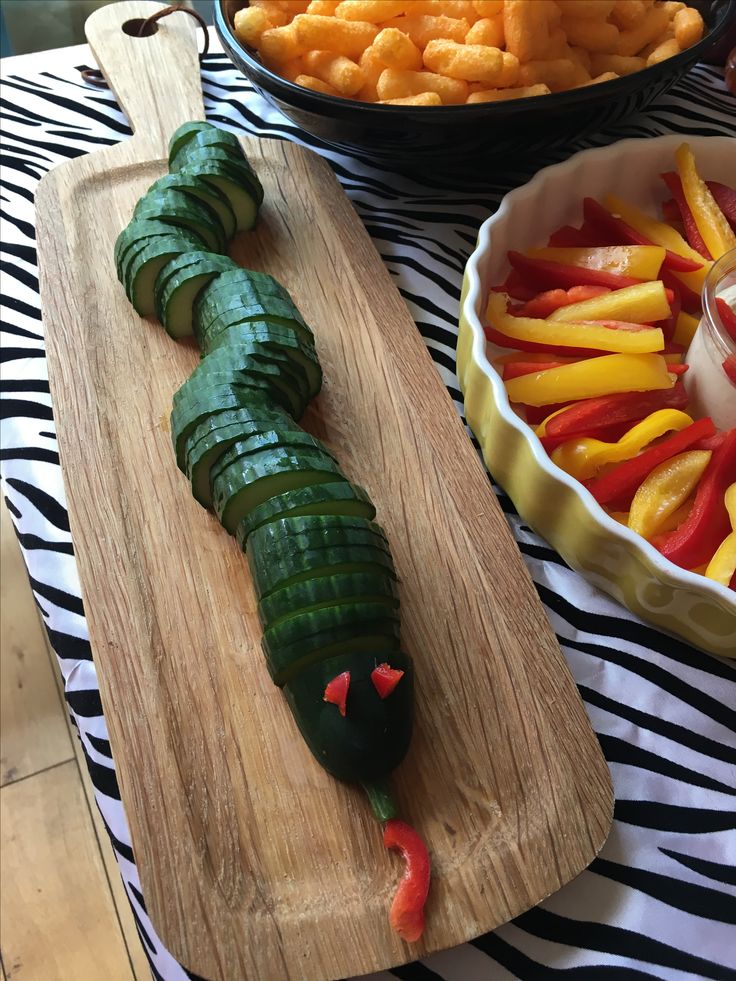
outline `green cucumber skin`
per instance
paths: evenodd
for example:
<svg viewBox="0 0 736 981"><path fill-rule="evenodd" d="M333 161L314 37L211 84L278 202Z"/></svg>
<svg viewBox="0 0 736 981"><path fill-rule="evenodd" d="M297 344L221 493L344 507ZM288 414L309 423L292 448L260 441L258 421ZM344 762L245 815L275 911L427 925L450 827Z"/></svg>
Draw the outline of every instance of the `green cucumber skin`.
<svg viewBox="0 0 736 981"><path fill-rule="evenodd" d="M160 237L147 242L141 248L127 253L123 271L126 294L137 313L142 316L154 315L155 310L154 288L156 277L162 268L173 258L188 248L186 241L180 236Z"/></svg>
<svg viewBox="0 0 736 981"><path fill-rule="evenodd" d="M145 194L151 195L168 190L177 190L188 196L193 200L206 206L219 223L225 240L229 241L234 235L236 231L236 219L228 200L222 192L208 184L196 175L184 173L168 174L154 182Z"/></svg>
<svg viewBox="0 0 736 981"><path fill-rule="evenodd" d="M278 589L298 582L343 572L380 571L396 579L396 575L391 554L377 545L364 545L349 547L317 548L302 552L302 562L294 561L293 557L280 561L275 557L263 556L252 547L252 535L246 546L246 554L259 601Z"/></svg>
<svg viewBox="0 0 736 981"><path fill-rule="evenodd" d="M197 315L197 323L199 332L206 337L214 331L219 331L224 323L230 325L240 321L277 319L289 323L294 322L311 331L294 304L281 298L262 294L242 293L223 300L219 306L211 304L204 315L200 306Z"/></svg>
<svg viewBox="0 0 736 981"><path fill-rule="evenodd" d="M283 690L300 732L315 758L333 777L348 782L369 783L387 776L399 765L408 750L412 733L414 674L411 658L397 650L393 652L377 652L375 658L365 653L340 655L305 668L298 675L287 682ZM385 700L379 697L370 678L371 670L384 661L404 673L393 692ZM346 717L342 717L336 705L324 702L324 692L329 681L345 671L350 672Z"/></svg>
<svg viewBox="0 0 736 981"><path fill-rule="evenodd" d="M190 239L194 249L204 247L204 241L201 237L194 233L155 219L132 219L130 223L123 229L116 240L114 248L114 257L117 275L120 281L124 282L122 269L126 255L132 248L137 250L143 246L144 242L149 242L158 237L173 235Z"/></svg>
<svg viewBox="0 0 736 981"><path fill-rule="evenodd" d="M375 509L366 492L361 488L346 481L333 484L324 484L303 488L298 491L268 500L238 526L236 537L241 549L245 550L247 539L261 525L292 515L316 513L317 514L333 514L350 513L372 520L375 516Z"/></svg>
<svg viewBox="0 0 736 981"><path fill-rule="evenodd" d="M206 178L205 171L214 172L229 175L229 179L252 197L257 210L262 203L264 192L259 179L246 159L236 159L225 150L216 146L198 146L186 153L178 156L171 168L174 173L182 171L199 174Z"/></svg>
<svg viewBox="0 0 736 981"><path fill-rule="evenodd" d="M170 137L168 149L168 156L169 166L182 148L193 140L197 135L202 134L212 135L216 134L221 135L224 143L231 144L233 140L237 143L237 138L228 132L220 129L213 124L205 121L193 121L182 124ZM238 149L242 152L238 143Z"/></svg>
<svg viewBox="0 0 736 981"><path fill-rule="evenodd" d="M399 597L396 582L386 575L368 573L324 576L280 589L263 599L257 607L263 628L274 626L286 619L304 612L314 611L329 605L335 606L356 601L383 603L395 609L399 607Z"/></svg>
<svg viewBox="0 0 736 981"><path fill-rule="evenodd" d="M334 457L320 441L302 430L292 430L272 431L262 432L235 442L221 460L218 467L213 476L217 476L222 471L244 457L259 453L265 454L277 450L290 453L297 453L308 452L326 456L336 462Z"/></svg>
<svg viewBox="0 0 736 981"><path fill-rule="evenodd" d="M231 386L210 391L207 401L183 405L178 409L171 412L170 427L178 464L182 459L187 439L198 426L224 411L251 411L254 417L265 418L273 406L273 401L269 396L268 385L253 382L249 385L235 387Z"/></svg>
<svg viewBox="0 0 736 981"><path fill-rule="evenodd" d="M136 205L133 215L134 219L153 218L171 224L187 228L204 238L210 250L217 253L225 253L227 245L219 219L211 209L201 201L180 191L168 190L143 196Z"/></svg>
<svg viewBox="0 0 736 981"><path fill-rule="evenodd" d="M184 254L170 261L159 273L154 288L154 297L157 316L169 334L176 339L193 334L193 308L199 293L230 261L226 257L213 253L198 251L193 253Z"/></svg>
<svg viewBox="0 0 736 981"><path fill-rule="evenodd" d="M374 633L398 636L399 615L397 611L384 603L377 603L355 601L343 604L338 604L315 611L295 612L292 616L284 618L263 632L262 645L270 665L281 675L286 671L299 669L294 652L307 654L313 643L322 646L343 640Z"/></svg>
<svg viewBox="0 0 736 981"><path fill-rule="evenodd" d="M400 648L399 636L401 627L397 621L386 617L378 617L373 621L354 621L343 627L308 636L276 651L270 652L263 646L268 669L274 684L281 687L311 665L342 653L362 654L369 657L376 656L383 660L388 659L392 653ZM389 608L382 606L385 611Z"/></svg>
<svg viewBox="0 0 736 981"><path fill-rule="evenodd" d="M190 428L186 436L172 432L175 447L182 446L181 454L177 454L177 467L188 475L188 460L191 453L195 452L201 440L212 438L221 428L240 427L241 438L281 426L293 425L293 421L287 412L253 398L248 405L241 405L235 408L218 409L217 407L209 409L200 423ZM199 407L195 406L190 412L198 413Z"/></svg>
<svg viewBox="0 0 736 981"><path fill-rule="evenodd" d="M213 300L221 299L226 295L243 291L251 290L257 293L268 295L278 296L289 302L293 302L292 297L283 285L270 274L259 272L242 267L224 272L208 289L199 302L204 305Z"/></svg>

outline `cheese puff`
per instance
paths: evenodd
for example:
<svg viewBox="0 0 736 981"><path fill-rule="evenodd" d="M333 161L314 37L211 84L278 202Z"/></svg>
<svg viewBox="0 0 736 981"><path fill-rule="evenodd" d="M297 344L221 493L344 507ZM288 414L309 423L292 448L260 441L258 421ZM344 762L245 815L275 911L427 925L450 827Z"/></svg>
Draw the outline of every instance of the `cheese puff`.
<svg viewBox="0 0 736 981"><path fill-rule="evenodd" d="M671 38L662 42L649 53L647 57L647 67L657 64L680 53L680 48L676 38Z"/></svg>
<svg viewBox="0 0 736 981"><path fill-rule="evenodd" d="M503 15L504 32L507 50L513 54L522 62L544 59L549 38L549 25L546 13L544 0L505 0Z"/></svg>
<svg viewBox="0 0 736 981"><path fill-rule="evenodd" d="M465 43L476 45L476 44L501 48L504 44L503 18L502 14L489 18L482 18L478 20L473 24L465 37Z"/></svg>
<svg viewBox="0 0 736 981"><path fill-rule="evenodd" d="M288 12L275 0L252 0L249 4L250 8L259 9L263 12L269 21L272 28L283 26L287 24L289 20Z"/></svg>
<svg viewBox="0 0 736 981"><path fill-rule="evenodd" d="M613 24L578 18L570 18L564 17L562 23L568 42L572 45L583 48L591 52L608 52L615 51L619 36L619 29Z"/></svg>
<svg viewBox="0 0 736 981"><path fill-rule="evenodd" d="M613 53L625 56L635 56L648 44L662 34L666 29L669 23L669 15L663 8L651 7L640 24L630 30L620 32L618 41Z"/></svg>
<svg viewBox="0 0 736 981"><path fill-rule="evenodd" d="M494 85L503 68L502 54L498 48L477 45L457 44L451 41L433 40L426 47L424 53L424 64L432 71L453 78L468 81L486 81L490 86Z"/></svg>
<svg viewBox="0 0 736 981"><path fill-rule="evenodd" d="M327 83L322 80L309 75L301 74L295 78L296 83L306 88L328 95L339 97L340 93Z"/></svg>
<svg viewBox="0 0 736 981"><path fill-rule="evenodd" d="M504 88L516 86L519 76L520 64L518 58L509 52L502 52L503 63L501 71L496 80L496 87L500 88Z"/></svg>
<svg viewBox="0 0 736 981"><path fill-rule="evenodd" d="M557 0L557 4L564 17L571 17L578 19L605 21L614 9L615 0Z"/></svg>
<svg viewBox="0 0 736 981"><path fill-rule="evenodd" d="M273 28L274 26L263 9L258 7L248 7L237 11L234 17L234 28L236 36L240 42L253 47L257 47L261 37L265 31Z"/></svg>
<svg viewBox="0 0 736 981"><path fill-rule="evenodd" d="M344 0L336 6L335 16L348 21L362 21L377 24L405 13L412 4L410 0Z"/></svg>
<svg viewBox="0 0 736 981"><path fill-rule="evenodd" d="M451 40L459 43L464 40L468 32L470 25L467 19L460 19L443 16L412 15L393 19L385 23L383 27L396 27L408 35L416 46L423 50L430 41L437 39Z"/></svg>
<svg viewBox="0 0 736 981"><path fill-rule="evenodd" d="M356 98L363 101L369 101L374 102L378 100L377 84L381 74L386 67L371 44L363 53L360 58L359 65L363 73L364 79L364 84L357 94Z"/></svg>
<svg viewBox="0 0 736 981"><path fill-rule="evenodd" d="M436 92L442 100L443 104L460 104L465 102L468 92L468 87L465 81L448 78L446 76L424 71L420 72L404 71L386 68L382 73L378 82L378 92L380 100L386 100L417 95L430 91Z"/></svg>
<svg viewBox="0 0 736 981"><path fill-rule="evenodd" d="M341 0L311 0L305 12L313 15L334 16L335 11Z"/></svg>
<svg viewBox="0 0 736 981"><path fill-rule="evenodd" d="M260 36L259 49L263 57L273 62L284 62L300 56L306 48L300 44L292 24L267 30Z"/></svg>
<svg viewBox="0 0 736 981"><path fill-rule="evenodd" d="M533 86L503 89L480 90L470 94L467 99L467 104L473 104L491 102L506 101L519 98L525 98L550 94L550 90L546 85L541 84Z"/></svg>
<svg viewBox="0 0 736 981"><path fill-rule="evenodd" d="M645 59L638 57L599 53L592 53L590 57L591 66L590 70L593 75L598 75L603 73L612 72L620 76L632 74L643 69L646 65Z"/></svg>
<svg viewBox="0 0 736 981"><path fill-rule="evenodd" d="M620 30L630 30L634 28L643 21L647 11L647 7L643 0L616 0L613 11L610 16L610 21L616 25Z"/></svg>
<svg viewBox="0 0 736 981"><path fill-rule="evenodd" d="M384 28L376 37L370 48L383 63L387 67L419 71L423 66L422 52L416 46L408 35L396 28Z"/></svg>
<svg viewBox="0 0 736 981"><path fill-rule="evenodd" d="M702 38L704 27L703 19L699 11L693 8L685 8L676 13L673 20L676 41L682 51L696 43Z"/></svg>
<svg viewBox="0 0 736 981"><path fill-rule="evenodd" d="M303 61L306 73L325 82L343 96L353 96L361 89L365 82L365 76L358 64L342 55L326 51L310 51L304 55Z"/></svg>
<svg viewBox="0 0 736 981"><path fill-rule="evenodd" d="M573 87L580 73L580 65L570 59L555 59L553 60L534 60L520 65L519 74L519 83L523 86L530 86L538 84L546 84L552 92L562 91Z"/></svg>
<svg viewBox="0 0 736 981"><path fill-rule="evenodd" d="M504 0L472 0L472 4L478 16L482 18L494 17L503 13Z"/></svg>
<svg viewBox="0 0 736 981"><path fill-rule="evenodd" d="M415 15L445 16L457 19L465 18L471 23L478 19L479 15L471 0L412 0L408 13Z"/></svg>
<svg viewBox="0 0 736 981"><path fill-rule="evenodd" d="M439 95L434 92L425 92L415 95L401 98L385 100L380 100L380 104L389 105L431 106L435 106L442 105L442 101Z"/></svg>
<svg viewBox="0 0 736 981"><path fill-rule="evenodd" d="M576 87L583 87L597 84L621 77L613 72L605 72L583 83Z"/></svg>
<svg viewBox="0 0 736 981"><path fill-rule="evenodd" d="M566 54L566 56L580 64L592 77L592 57L590 53L584 49L576 47L568 47Z"/></svg>
<svg viewBox="0 0 736 981"><path fill-rule="evenodd" d="M336 18L307 14L301 14L294 18L290 27L294 30L297 41L302 50L328 50L353 58L358 58L373 41L379 30L375 24L359 21L347 21Z"/></svg>

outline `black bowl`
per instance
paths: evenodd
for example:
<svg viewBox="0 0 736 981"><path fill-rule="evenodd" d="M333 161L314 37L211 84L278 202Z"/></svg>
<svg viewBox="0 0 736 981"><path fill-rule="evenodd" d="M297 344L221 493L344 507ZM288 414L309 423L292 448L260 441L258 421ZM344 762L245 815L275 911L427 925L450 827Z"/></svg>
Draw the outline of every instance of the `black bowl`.
<svg viewBox="0 0 736 981"><path fill-rule="evenodd" d="M610 125L648 106L699 61L705 60L716 43L736 24L736 0L687 0L700 9L707 27L703 40L678 55L634 74L592 86L549 95L497 103L433 107L413 107L378 105L320 94L290 82L264 67L257 53L241 44L235 35L233 25L234 13L245 5L241 0L215 0L215 26L224 48L236 66L266 99L304 130L342 152L360 155L380 164L403 169L430 171L434 167L456 166L460 160L479 157L522 155Z"/></svg>

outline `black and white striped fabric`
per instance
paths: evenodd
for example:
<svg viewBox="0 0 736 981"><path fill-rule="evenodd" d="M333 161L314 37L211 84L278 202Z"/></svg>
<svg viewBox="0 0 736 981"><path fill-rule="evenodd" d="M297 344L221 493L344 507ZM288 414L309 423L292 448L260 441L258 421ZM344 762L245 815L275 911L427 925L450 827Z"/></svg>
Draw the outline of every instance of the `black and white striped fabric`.
<svg viewBox="0 0 736 981"><path fill-rule="evenodd" d="M578 979L736 979L736 675L732 666L644 625L568 569L558 556L520 521L507 498L499 497L571 668L611 768L616 791L615 824L606 846L588 870L544 903L495 932L466 945L375 977L459 981ZM192 976L166 951L147 916L111 754L86 627L66 509L47 379L34 242L34 188L42 174L63 160L127 138L130 131L110 92L87 87L72 67L25 76L5 76L2 94L2 463L3 487L28 567L33 590L61 666L70 712L79 732L102 813L154 977L177 981ZM396 281L459 412L462 407L453 363L462 268L474 245L477 228L510 189L528 180L537 168L565 158L578 149L619 139L677 132L736 136L736 107L718 70L700 66L657 102L653 109L575 145L543 150L532 163L507 160L505 166L458 178L436 176L419 183L315 147L327 156ZM209 119L234 130L314 144L256 94L222 54L207 57L202 75Z"/></svg>

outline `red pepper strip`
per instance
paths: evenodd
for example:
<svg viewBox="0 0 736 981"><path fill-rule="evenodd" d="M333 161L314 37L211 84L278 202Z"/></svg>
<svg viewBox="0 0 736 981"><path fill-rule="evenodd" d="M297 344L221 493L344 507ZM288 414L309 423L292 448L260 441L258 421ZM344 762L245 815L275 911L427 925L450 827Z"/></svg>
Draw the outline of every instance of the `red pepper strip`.
<svg viewBox="0 0 736 981"><path fill-rule="evenodd" d="M516 271L523 275L526 281L532 284L538 284L540 288L552 288L559 287L568 288L580 285L598 285L608 287L613 290L637 285L643 281L636 278L624 276L604 270L594 269L555 262L543 259L532 258L511 250L508 254L509 262Z"/></svg>
<svg viewBox="0 0 736 981"><path fill-rule="evenodd" d="M724 371L731 382L736 386L736 355L731 354L725 359L722 365Z"/></svg>
<svg viewBox="0 0 736 981"><path fill-rule="evenodd" d="M592 425L585 430L573 433L553 436L543 436L539 437L541 443L545 450L550 453L564 442L584 438L593 438L607 442L617 442L632 426L632 422L614 423L616 424L601 423L597 425Z"/></svg>
<svg viewBox="0 0 736 981"><path fill-rule="evenodd" d="M715 181L706 181L707 186L711 192L719 208L731 226L734 231L736 231L736 189Z"/></svg>
<svg viewBox="0 0 736 981"><path fill-rule="evenodd" d="M535 295L537 291L531 288L525 284L521 276L513 269L509 274L504 282L490 289L494 292L502 292L507 294L514 299L524 302L531 300Z"/></svg>
<svg viewBox="0 0 736 981"><path fill-rule="evenodd" d="M727 434L726 432L718 431L713 436L701 439L690 448L694 450L707 450L712 451L717 449L722 445L726 438Z"/></svg>
<svg viewBox="0 0 736 981"><path fill-rule="evenodd" d="M712 256L703 240L683 191L680 176L675 172L669 172L660 175L667 186L675 201L679 210L686 238L691 247L701 254L706 260L712 260Z"/></svg>
<svg viewBox="0 0 736 981"><path fill-rule="evenodd" d="M426 846L416 831L403 821L395 818L386 822L383 838L385 847L400 851L406 864L404 875L393 900L389 916L390 923L395 932L406 942L413 943L420 939L424 926L424 909L430 885L430 861Z"/></svg>
<svg viewBox="0 0 736 981"><path fill-rule="evenodd" d="M687 393L682 382L677 382L671 389L642 392L619 393L583 400L572 404L567 411L556 416L547 423L545 429L548 436L563 435L570 439L580 432L585 432L592 426L627 422L632 424L641 420L653 412L665 408L684 409L688 402Z"/></svg>
<svg viewBox="0 0 736 981"><path fill-rule="evenodd" d="M582 227L578 229L568 225L562 227L556 231L549 237L548 246L553 247L585 247L587 246L594 247L601 244L595 240L595 235L591 235L589 231Z"/></svg>
<svg viewBox="0 0 736 981"><path fill-rule="evenodd" d="M519 361L507 363L503 366L502 377L504 381L530 374L542 371L572 363L572 360L558 361L551 360L548 362L529 362Z"/></svg>
<svg viewBox="0 0 736 981"><path fill-rule="evenodd" d="M371 680L380 698L385 699L391 694L403 676L405 671L393 668L387 663L382 663L375 668L371 673Z"/></svg>
<svg viewBox="0 0 736 981"><path fill-rule="evenodd" d="M732 529L724 499L726 490L736 479L736 428L728 431L722 445L713 452L710 462L698 484L693 505L686 520L675 530L654 540L653 543L664 556L683 568L693 569L707 562Z"/></svg>
<svg viewBox="0 0 736 981"><path fill-rule="evenodd" d="M540 293L525 304L516 310L510 310L514 315L539 319L546 319L555 310L561 307L596 297L611 291L608 287L593 285L579 285L566 290L562 289L553 289Z"/></svg>
<svg viewBox="0 0 736 981"><path fill-rule="evenodd" d="M673 338L676 329L677 319L681 311L682 303L679 289L672 289L673 296L670 302L670 315L667 319L660 321L655 325L662 328L665 344Z"/></svg>
<svg viewBox="0 0 736 981"><path fill-rule="evenodd" d="M670 301L672 304L675 294L679 295L682 309L689 313L700 314L701 310L701 302L699 294L695 292L687 286L680 280L673 276L670 270L662 268L659 274L659 278L667 290L672 292L672 298Z"/></svg>
<svg viewBox="0 0 736 981"><path fill-rule="evenodd" d="M736 590L736 571L735 571L731 578L731 579L729 583L729 588L732 590Z"/></svg>
<svg viewBox="0 0 736 981"><path fill-rule="evenodd" d="M668 363L668 373L678 376L685 374L689 370L689 365L685 363Z"/></svg>
<svg viewBox="0 0 736 981"><path fill-rule="evenodd" d="M325 689L323 700L326 702L337 705L341 715L345 718L346 712L346 705L351 676L349 671L345 671L334 678L328 683Z"/></svg>
<svg viewBox="0 0 736 981"><path fill-rule="evenodd" d="M535 427L539 425L552 413L563 408L566 408L578 403L563 403L553 404L546 406L532 406L528 405L524 406L526 415L526 420L529 425Z"/></svg>
<svg viewBox="0 0 736 981"><path fill-rule="evenodd" d="M515 350L527 352L546 353L552 355L558 355L567 357L582 358L601 356L601 350L566 347L520 340L510 338L490 326L485 326L484 331L487 340L503 348L509 348Z"/></svg>
<svg viewBox="0 0 736 981"><path fill-rule="evenodd" d="M736 314L722 297L717 297L715 301L717 309L724 327L733 340L736 341Z"/></svg>
<svg viewBox="0 0 736 981"><path fill-rule="evenodd" d="M716 430L711 419L707 417L695 422L675 434L645 450L640 454L615 466L602 475L583 482L599 504L606 504L616 510L627 510L636 491L644 479L656 466L675 455L688 449L699 439L713 435ZM724 533L706 558L710 556L725 535Z"/></svg>
<svg viewBox="0 0 736 981"><path fill-rule="evenodd" d="M614 237L614 244L654 245L649 239L634 229L621 219L613 215L596 200L592 198L585 198L583 204L584 215L587 222ZM694 271L702 267L694 260L679 255L667 249L659 279L663 279L662 270L667 269L683 272Z"/></svg>
<svg viewBox="0 0 736 981"><path fill-rule="evenodd" d="M673 199L669 199L661 204L662 211L662 215L665 222L672 225L679 224L681 221L681 214L677 202Z"/></svg>

